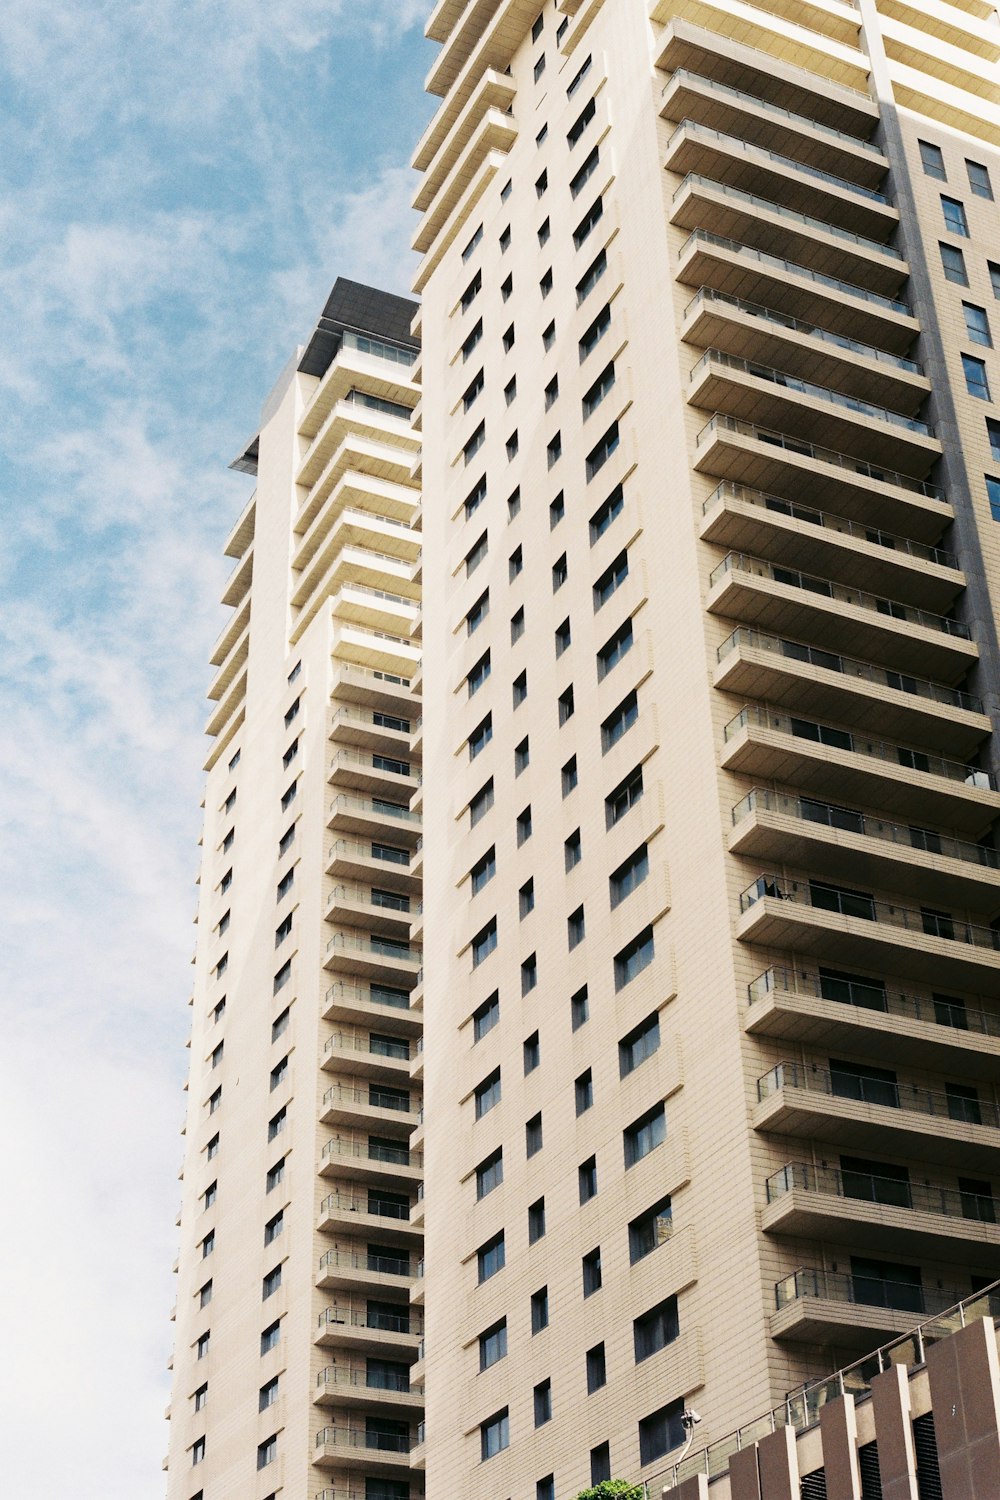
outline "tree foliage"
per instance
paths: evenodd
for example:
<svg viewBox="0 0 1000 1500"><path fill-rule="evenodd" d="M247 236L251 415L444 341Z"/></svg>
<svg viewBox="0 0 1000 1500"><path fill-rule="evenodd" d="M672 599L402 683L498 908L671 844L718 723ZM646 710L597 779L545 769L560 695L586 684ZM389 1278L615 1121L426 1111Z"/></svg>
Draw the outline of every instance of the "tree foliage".
<svg viewBox="0 0 1000 1500"><path fill-rule="evenodd" d="M578 1493L576 1500L644 1500L644 1490L642 1485L634 1484L622 1479L613 1479L603 1481Z"/></svg>

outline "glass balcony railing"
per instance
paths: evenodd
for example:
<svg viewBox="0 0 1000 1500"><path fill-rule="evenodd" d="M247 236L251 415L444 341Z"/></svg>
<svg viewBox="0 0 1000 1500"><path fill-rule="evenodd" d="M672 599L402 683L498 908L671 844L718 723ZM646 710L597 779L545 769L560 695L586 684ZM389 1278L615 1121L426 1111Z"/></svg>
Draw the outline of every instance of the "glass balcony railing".
<svg viewBox="0 0 1000 1500"><path fill-rule="evenodd" d="M329 1105L337 1103L355 1104L363 1108L378 1108L390 1110L417 1119L418 1111L412 1107L408 1096L401 1098L397 1092L388 1092L374 1084L364 1089L337 1084L327 1089L323 1096L323 1105Z"/></svg>
<svg viewBox="0 0 1000 1500"><path fill-rule="evenodd" d="M916 479L868 462L744 420L716 413L698 434L696 440L699 445L714 431L726 431L749 437L769 446L834 466L881 484L886 484L942 502L947 498L940 487L927 481Z"/></svg>
<svg viewBox="0 0 1000 1500"><path fill-rule="evenodd" d="M735 650L742 648L762 651L829 671L938 703L976 713L983 713L982 700L962 690L894 671L866 662L740 626L717 649L717 660L721 663Z"/></svg>
<svg viewBox="0 0 1000 1500"><path fill-rule="evenodd" d="M925 1287L919 1282L897 1282L875 1277L859 1276L804 1267L778 1282L775 1287L775 1302L778 1310L804 1298L822 1300L912 1313L919 1316L943 1312L961 1300L962 1293L955 1288Z"/></svg>
<svg viewBox="0 0 1000 1500"><path fill-rule="evenodd" d="M878 981L852 980L813 971L772 966L756 977L748 986L748 998L750 1005L764 1001L771 994L794 994L924 1023L931 1023L956 1031L1000 1039L1000 1012L986 1011L958 997L917 990L904 992L894 991ZM942 1034L942 1042L949 1039Z"/></svg>
<svg viewBox="0 0 1000 1500"><path fill-rule="evenodd" d="M874 925L907 931L1000 954L1000 930L932 909L917 909L878 899L865 893L839 888L817 880L804 880L767 873L759 876L740 895L740 912L745 913L760 901L769 898L870 922Z"/></svg>
<svg viewBox="0 0 1000 1500"><path fill-rule="evenodd" d="M714 587L729 574L736 573L769 580L811 594L856 607L871 613L965 640L970 639L970 629L965 623L855 589L743 554L730 552L710 574L710 587Z"/></svg>
<svg viewBox="0 0 1000 1500"><path fill-rule="evenodd" d="M414 850L400 849L376 843L362 843L342 839L337 841L330 847L329 862L338 856L374 860L404 867L409 867Z"/></svg>
<svg viewBox="0 0 1000 1500"><path fill-rule="evenodd" d="M420 1335L423 1331L422 1319L407 1307L401 1307L399 1313L390 1313L380 1310L369 1311L358 1308L334 1306L323 1310L318 1317L319 1328L331 1326L362 1328L399 1334Z"/></svg>
<svg viewBox="0 0 1000 1500"><path fill-rule="evenodd" d="M418 814L414 813L407 807L377 798L371 799L358 798L340 794L331 803L331 813L340 810L347 812L353 811L380 818L390 818L401 821L419 824L421 820Z"/></svg>
<svg viewBox="0 0 1000 1500"><path fill-rule="evenodd" d="M805 279L840 293L905 316L912 316L912 311L907 303L869 290L854 283L830 276L808 267L702 229L695 229L680 247L679 259L683 258L688 249L699 244L711 245L737 253L744 259L753 260L766 267L794 277Z"/></svg>
<svg viewBox="0 0 1000 1500"><path fill-rule="evenodd" d="M360 1254L334 1249L325 1252L319 1259L319 1270L338 1268L411 1278L415 1273L407 1256L391 1256L376 1254Z"/></svg>
<svg viewBox="0 0 1000 1500"><path fill-rule="evenodd" d="M411 687L411 680L397 674L378 669L367 668L347 661L339 661L334 665L340 677L347 681L355 681L360 684L371 685L384 684L409 691Z"/></svg>
<svg viewBox="0 0 1000 1500"><path fill-rule="evenodd" d="M753 159L763 158L780 168L802 174L834 188L839 193L852 194L886 207L892 207L891 199L884 194L818 168L694 121L684 120L673 131L666 147L668 154L682 134L688 133L697 138L706 138L718 141L726 151Z"/></svg>
<svg viewBox="0 0 1000 1500"><path fill-rule="evenodd" d="M768 789L754 788L732 808L732 820L735 827L756 812L768 812L838 831L855 834L904 848L932 854L993 870L1000 870L1000 852L995 849L919 827L899 825L876 816L811 798Z"/></svg>
<svg viewBox="0 0 1000 1500"><path fill-rule="evenodd" d="M1000 1110L989 1101L958 1091L940 1092L929 1090L920 1085L898 1082L857 1072L841 1072L825 1069L813 1064L799 1064L785 1061L778 1064L757 1080L757 1099L760 1104L790 1088L863 1103L867 1105L951 1121L976 1127L995 1129L1000 1127Z"/></svg>
<svg viewBox="0 0 1000 1500"><path fill-rule="evenodd" d="M746 313L763 323L767 323L799 333L907 373L924 374L921 365L917 362L791 317L775 310L710 288L701 288L684 309L685 318L698 308L714 305L729 306Z"/></svg>
<svg viewBox="0 0 1000 1500"><path fill-rule="evenodd" d="M824 386L803 380L798 377L710 348L692 368L689 379L692 383L703 376L712 367L732 369L797 393L832 404L870 420L882 421L921 436L934 437L933 429L926 423Z"/></svg>
<svg viewBox="0 0 1000 1500"><path fill-rule="evenodd" d="M409 992L378 985L354 985L339 981L330 986L326 991L325 1000L327 1004L340 1003L344 1004L359 1003L369 1003L396 1009L409 1010Z"/></svg>
<svg viewBox="0 0 1000 1500"><path fill-rule="evenodd" d="M912 1183L905 1177L883 1177L868 1173L822 1167L804 1163L790 1163L766 1180L766 1195L768 1204L778 1201L792 1191L823 1195L902 1208L913 1211L989 1224L997 1224L1000 1205L992 1196L922 1183Z"/></svg>
<svg viewBox="0 0 1000 1500"><path fill-rule="evenodd" d="M327 1039L324 1048L324 1056L339 1052L352 1051L378 1057L384 1057L406 1061L412 1057L411 1044L405 1039L374 1036L357 1036L345 1033L335 1033Z"/></svg>
<svg viewBox="0 0 1000 1500"><path fill-rule="evenodd" d="M956 554L948 551L806 506L802 504L730 481L722 481L703 504L703 514L707 515L715 506L728 500L748 505L860 540L872 545L944 567L958 570L959 564Z"/></svg>
<svg viewBox="0 0 1000 1500"><path fill-rule="evenodd" d="M335 1190L326 1196L321 1203L321 1213L326 1216L342 1213L357 1213L390 1220L408 1222L410 1215L410 1205L390 1199L380 1199L375 1192L364 1195L358 1195Z"/></svg>
<svg viewBox="0 0 1000 1500"><path fill-rule="evenodd" d="M328 1366L318 1372L316 1381L317 1387L344 1386L391 1391L403 1394L410 1393L409 1373L374 1369L370 1371L350 1367ZM361 1500L365 1499L361 1491Z"/></svg>
<svg viewBox="0 0 1000 1500"><path fill-rule="evenodd" d="M661 93L665 94L676 81L688 82L719 96L747 106L752 113L768 118L787 120L793 126L817 132L829 139L850 147L859 149L884 159L881 148L877 145L785 109L771 102L720 83L688 69L679 68L674 71L669 81L664 86Z"/></svg>
<svg viewBox="0 0 1000 1500"><path fill-rule="evenodd" d="M388 938L375 936L365 938L349 936L338 932L327 943L327 954L332 956L338 949L345 952L385 959L391 962L418 963L420 956L419 952L413 950L409 944Z"/></svg>
<svg viewBox="0 0 1000 1500"><path fill-rule="evenodd" d="M400 1434L342 1428L327 1426L318 1431L316 1439L316 1447L347 1447L358 1448L403 1454L408 1454L413 1442L408 1434Z"/></svg>
<svg viewBox="0 0 1000 1500"><path fill-rule="evenodd" d="M331 773L341 767L356 767L361 769L379 771L412 779L418 783L422 780L420 775L409 762L377 752L367 753L355 751L342 750L332 757L330 764Z"/></svg>
<svg viewBox="0 0 1000 1500"><path fill-rule="evenodd" d="M328 907L335 903L352 902L390 911L400 914L409 914L416 911L416 907L407 895L389 891L384 891L361 885L340 883L330 892L327 903ZM328 912L328 916L335 917L336 912Z"/></svg>
<svg viewBox="0 0 1000 1500"><path fill-rule="evenodd" d="M356 1141L340 1138L333 1138L323 1146L321 1156L325 1159L341 1157L382 1162L390 1165L421 1168L423 1163L423 1153L410 1151L405 1145L373 1141Z"/></svg>
<svg viewBox="0 0 1000 1500"><path fill-rule="evenodd" d="M810 231L827 234L856 246L861 250L902 262L901 252L893 246L862 236L825 221L805 215L757 195L734 188L699 174L689 173L673 194L672 202L676 202L690 188L706 188L719 193L737 203L742 203L754 209L770 213L802 226Z"/></svg>
<svg viewBox="0 0 1000 1500"><path fill-rule="evenodd" d="M409 367L416 363L419 351L411 348L393 344L385 340L347 330L342 335L342 346L372 356L387 362Z"/></svg>

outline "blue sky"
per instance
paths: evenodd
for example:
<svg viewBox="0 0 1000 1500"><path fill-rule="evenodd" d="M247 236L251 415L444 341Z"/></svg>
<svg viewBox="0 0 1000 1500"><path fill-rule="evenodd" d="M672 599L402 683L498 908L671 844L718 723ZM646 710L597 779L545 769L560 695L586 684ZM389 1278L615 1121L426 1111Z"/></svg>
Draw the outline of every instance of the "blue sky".
<svg viewBox="0 0 1000 1500"><path fill-rule="evenodd" d="M14 1500L161 1500L174 1254L188 1012L208 655L225 616L216 600L228 567L219 549L251 486L225 466L254 430L261 401L295 346L308 334L338 273L405 292L412 269L409 152L431 109L420 87L433 50L422 37L427 0L5 0L0 11L0 299L6 311L0 349L0 571L4 595L0 665L0 866L6 921L1 953L4 1054L0 1105L12 1217L4 1237L5 1326L0 1393L6 1418L5 1491Z"/></svg>

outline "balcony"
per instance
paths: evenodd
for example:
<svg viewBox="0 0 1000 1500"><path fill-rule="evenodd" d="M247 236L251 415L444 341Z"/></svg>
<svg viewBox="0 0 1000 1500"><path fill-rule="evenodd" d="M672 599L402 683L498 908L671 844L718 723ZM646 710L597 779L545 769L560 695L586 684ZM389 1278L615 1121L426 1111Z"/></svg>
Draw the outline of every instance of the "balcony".
<svg viewBox="0 0 1000 1500"><path fill-rule="evenodd" d="M356 1307L347 1302L343 1305L325 1308L319 1316L316 1344L326 1347L336 1346L359 1347L371 1346L398 1350L402 1355L415 1354L423 1331L423 1320L420 1312L411 1312L407 1304L401 1302L398 1313L374 1312L370 1318L366 1308Z"/></svg>
<svg viewBox="0 0 1000 1500"><path fill-rule="evenodd" d="M846 454L781 431L721 413L714 416L697 435L694 467L699 471L765 491L774 491L814 507L846 513L863 505L873 528L902 531L916 540L936 543L953 514L939 485L879 466L852 454Z"/></svg>
<svg viewBox="0 0 1000 1500"><path fill-rule="evenodd" d="M876 979L847 979L838 971L820 971L801 965L793 967L769 967L748 985L749 1008L744 1025L747 1033L806 1043L816 1048L892 1058L894 1062L917 1069L946 1071L993 1083L1000 1054L1000 1011L985 1009L960 997L933 993L918 984L901 992Z"/></svg>
<svg viewBox="0 0 1000 1500"><path fill-rule="evenodd" d="M685 309L682 336L687 343L784 369L797 378L817 383L822 390L835 389L849 397L913 417L930 394L930 385L919 364L913 360L758 303L703 286Z"/></svg>
<svg viewBox="0 0 1000 1500"><path fill-rule="evenodd" d="M359 1405L372 1410L419 1412L423 1410L423 1393L411 1390L409 1376L388 1371L369 1375L365 1367L332 1365L321 1369L317 1376L314 1403L318 1405L354 1406ZM365 1500L365 1492L360 1491L360 1500Z"/></svg>
<svg viewBox="0 0 1000 1500"><path fill-rule="evenodd" d="M335 1233L343 1231L355 1234L377 1234L382 1243L414 1244L422 1241L422 1234L410 1218L411 1208L379 1196L377 1191L359 1194L339 1188L325 1197L322 1202L317 1226L318 1232Z"/></svg>
<svg viewBox="0 0 1000 1500"><path fill-rule="evenodd" d="M315 593L332 594L344 585L364 585L399 592L406 598L415 599L417 590L411 588L416 557L399 556L398 551L387 551L374 544L386 541L373 528L367 537L359 526L348 527L335 526L325 544L318 549L312 561L296 574L291 601L296 608L303 607Z"/></svg>
<svg viewBox="0 0 1000 1500"><path fill-rule="evenodd" d="M844 723L890 739L914 740L953 758L971 754L991 728L978 698L962 690L892 670L878 664L828 652L800 642L740 627L718 647L714 685L722 690L792 708L806 718Z"/></svg>
<svg viewBox="0 0 1000 1500"><path fill-rule="evenodd" d="M403 988L390 987L377 984L355 984L339 981L329 987L325 996L322 1014L325 1020L368 1026L377 1031L381 1025L390 1025L394 1031L414 1035L421 1030L422 1017L412 1015L410 1007L413 993Z"/></svg>
<svg viewBox="0 0 1000 1500"><path fill-rule="evenodd" d="M346 785L361 790L375 792L390 790L408 796L420 780L419 771L412 766L408 758L408 737L402 737L399 749L407 751L407 758L401 760L399 753L387 755L383 752L371 752L341 749L333 756L330 764L329 785Z"/></svg>
<svg viewBox="0 0 1000 1500"><path fill-rule="evenodd" d="M255 549L252 542L230 574L221 597L222 604L236 608L242 603L249 591L252 583Z"/></svg>
<svg viewBox="0 0 1000 1500"><path fill-rule="evenodd" d="M395 1083L404 1084L409 1081L409 1064L415 1052L415 1041L405 1037L396 1037L390 1034L337 1032L329 1037L324 1046L321 1066L326 1070Z"/></svg>
<svg viewBox="0 0 1000 1500"><path fill-rule="evenodd" d="M941 913L932 908L917 909L890 899L835 887L791 872L784 875L762 874L741 893L737 937L743 942L786 950L862 971L885 971L926 984L929 962L934 965L935 982L975 992L993 985L1000 970L1000 932L960 915Z"/></svg>
<svg viewBox="0 0 1000 1500"><path fill-rule="evenodd" d="M992 1197L950 1188L802 1163L790 1163L766 1180L766 1206L761 1227L765 1233L797 1236L852 1246L855 1250L882 1254L973 1261L1000 1247L1000 1204Z"/></svg>
<svg viewBox="0 0 1000 1500"><path fill-rule="evenodd" d="M414 895L419 894L419 884L413 868L415 851L383 842L369 840L361 841L339 839L330 847L326 874L340 877L344 876L362 880L375 880L378 885L396 888ZM383 832L383 838L393 836Z"/></svg>
<svg viewBox="0 0 1000 1500"><path fill-rule="evenodd" d="M715 290L720 294L770 306L778 303L787 315L812 323L820 317L827 331L903 355L911 346L920 330L907 303L896 297L880 294L849 278L839 277L704 229L695 229L679 248L676 277L682 284Z"/></svg>
<svg viewBox="0 0 1000 1500"><path fill-rule="evenodd" d="M407 675L378 668L370 668L334 657L331 697L394 713L414 712L420 705L411 688L412 667Z"/></svg>
<svg viewBox="0 0 1000 1500"><path fill-rule="evenodd" d="M710 348L691 369L689 404L742 421L776 428L794 439L800 431L821 446L832 446L852 458L880 466L897 467L922 479L942 452L931 428L918 420L787 373Z"/></svg>
<svg viewBox="0 0 1000 1500"><path fill-rule="evenodd" d="M419 834L420 820L406 805L378 798L367 799L349 796L341 793L333 801L326 826L339 832L368 834L378 839L391 831L392 842L411 847Z"/></svg>
<svg viewBox="0 0 1000 1500"><path fill-rule="evenodd" d="M836 575L843 569L857 587L943 614L950 610L966 582L955 555L944 549L875 528L866 516L855 517L827 512L784 498L725 481L704 501L700 538L807 572Z"/></svg>
<svg viewBox="0 0 1000 1500"><path fill-rule="evenodd" d="M324 916L327 921L362 929L371 936L382 936L404 940L409 940L414 917L420 909L420 905L405 894L396 891L344 883L337 886L331 891Z"/></svg>
<svg viewBox="0 0 1000 1500"><path fill-rule="evenodd" d="M313 392L299 427L300 437L314 439L338 403L351 400L355 392L363 400L373 398L398 406L412 407L419 393L413 375L418 351L346 330L331 363Z"/></svg>
<svg viewBox="0 0 1000 1500"><path fill-rule="evenodd" d="M329 462L346 441L358 439L389 445L399 450L393 462L408 461L419 448L419 436L412 431L409 412L404 416L374 402L368 403L352 399L352 393L336 402L308 447L296 476L296 484L307 487L314 485Z"/></svg>
<svg viewBox="0 0 1000 1500"><path fill-rule="evenodd" d="M402 755L403 759L412 760L412 738L420 716L416 710L407 715L391 714L369 709L343 706L338 708L331 718L329 737L335 744L347 744L392 755Z"/></svg>
<svg viewBox="0 0 1000 1500"><path fill-rule="evenodd" d="M735 87L731 87L684 68L676 69L661 91L660 117L679 124L686 120L708 129L752 142L754 146L793 160L802 166L829 170L863 188L878 189L889 171L889 163L877 145Z"/></svg>
<svg viewBox="0 0 1000 1500"><path fill-rule="evenodd" d="M409 1474L409 1456L412 1440L409 1435L394 1434L332 1426L326 1426L318 1432L312 1461L317 1467L363 1469L369 1473Z"/></svg>
<svg viewBox="0 0 1000 1500"><path fill-rule="evenodd" d="M328 942L324 967L369 978L411 987L421 965L421 951L411 948L409 944L383 937L360 937L337 932Z"/></svg>
<svg viewBox="0 0 1000 1500"><path fill-rule="evenodd" d="M383 630L366 628L362 625L349 622L341 624L335 622L331 643L331 653L335 658L366 666L374 671L397 675L400 681L417 680L420 664L420 650L410 637ZM301 614L293 628L291 639L298 640L306 621Z"/></svg>
<svg viewBox="0 0 1000 1500"><path fill-rule="evenodd" d="M672 224L689 231L701 229L771 253L777 252L827 276L863 285L886 297L896 298L909 272L898 251L881 242L813 216L806 215L767 198L719 182L700 174L690 173L673 194L669 217Z"/></svg>
<svg viewBox="0 0 1000 1500"><path fill-rule="evenodd" d="M385 1287L403 1288L414 1276L413 1265L406 1255L393 1256L357 1253L338 1249L330 1249L320 1257L316 1282L317 1288L329 1290L345 1288L372 1292Z"/></svg>
<svg viewBox="0 0 1000 1500"><path fill-rule="evenodd" d="M395 1185L405 1188L419 1182L424 1164L422 1153L412 1152L404 1145L379 1141L359 1141L336 1137L327 1142L322 1149L319 1170L323 1176Z"/></svg>
<svg viewBox="0 0 1000 1500"><path fill-rule="evenodd" d="M420 1115L419 1107L410 1103L409 1099L400 1099L397 1094L373 1082L366 1089L338 1083L328 1088L323 1095L320 1118L323 1123L354 1126L377 1123L380 1129L399 1133L404 1143L413 1129L417 1126Z"/></svg>
<svg viewBox="0 0 1000 1500"><path fill-rule="evenodd" d="M873 802L888 813L914 821L928 818L947 823L975 839L984 834L1000 812L1000 796L995 789L991 773L922 750L872 739L863 733L794 716L766 704L748 704L726 725L721 763L725 769L758 778L783 781L827 797Z"/></svg>
<svg viewBox="0 0 1000 1500"><path fill-rule="evenodd" d="M367 518L346 521L348 527L358 526L370 533L375 527L384 551L406 555L420 539L411 527L419 505L419 494L412 488L399 482L364 473L346 466L340 474L335 484L313 503L307 500L295 517L294 532L300 539L293 555L292 569L300 570L307 565L344 517L354 516ZM407 547L406 537L414 539Z"/></svg>
<svg viewBox="0 0 1000 1500"><path fill-rule="evenodd" d="M756 858L770 864L792 863L809 868L820 879L887 886L907 897L958 905L969 902L992 905L1000 898L1000 853L995 849L921 827L897 824L863 811L779 790L754 788L732 810L733 827L729 840L729 852Z"/></svg>
<svg viewBox="0 0 1000 1500"><path fill-rule="evenodd" d="M666 146L664 167L682 177L692 175L737 188L763 201L821 221L823 225L842 229L883 244L892 238L900 218L887 195L818 167L765 148L758 142L756 130L751 142L689 120L683 120L675 129Z"/></svg>
<svg viewBox="0 0 1000 1500"><path fill-rule="evenodd" d="M815 637L833 652L861 652L866 659L885 662L904 674L920 668L946 680L958 678L975 665L979 655L964 622L773 563L739 553L729 553L711 573L706 607L710 613L798 637Z"/></svg>
<svg viewBox="0 0 1000 1500"><path fill-rule="evenodd" d="M813 1343L871 1347L873 1336L905 1334L923 1318L948 1310L968 1294L964 1290L916 1285L803 1267L775 1285L776 1314L771 1319L771 1337Z"/></svg>
<svg viewBox="0 0 1000 1500"><path fill-rule="evenodd" d="M828 1070L815 1063L780 1062L757 1081L758 1104L752 1115L753 1128L761 1132L821 1140L841 1150L886 1151L948 1166L960 1159L964 1168L991 1173L1000 1161L1000 1112L995 1104L982 1098L969 1099L955 1092L937 1092L909 1082L891 1083Z"/></svg>
<svg viewBox="0 0 1000 1500"><path fill-rule="evenodd" d="M419 503L419 495L412 477L413 455L413 441L406 449L350 430L343 430L342 441L314 481L295 518L294 529L297 534L305 535L330 498L345 481L360 487L361 491L379 496L384 489L392 494L408 489L415 504ZM384 511L388 507L379 500L379 509Z"/></svg>

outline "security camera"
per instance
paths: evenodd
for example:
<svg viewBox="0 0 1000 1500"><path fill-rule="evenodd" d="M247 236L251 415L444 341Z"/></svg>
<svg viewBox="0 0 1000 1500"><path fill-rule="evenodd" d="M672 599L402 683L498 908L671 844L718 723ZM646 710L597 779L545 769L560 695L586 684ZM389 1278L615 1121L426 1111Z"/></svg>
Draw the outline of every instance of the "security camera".
<svg viewBox="0 0 1000 1500"><path fill-rule="evenodd" d="M695 1409L686 1409L682 1412L681 1419L682 1425L686 1431L691 1432L694 1427L702 1421L700 1415Z"/></svg>

